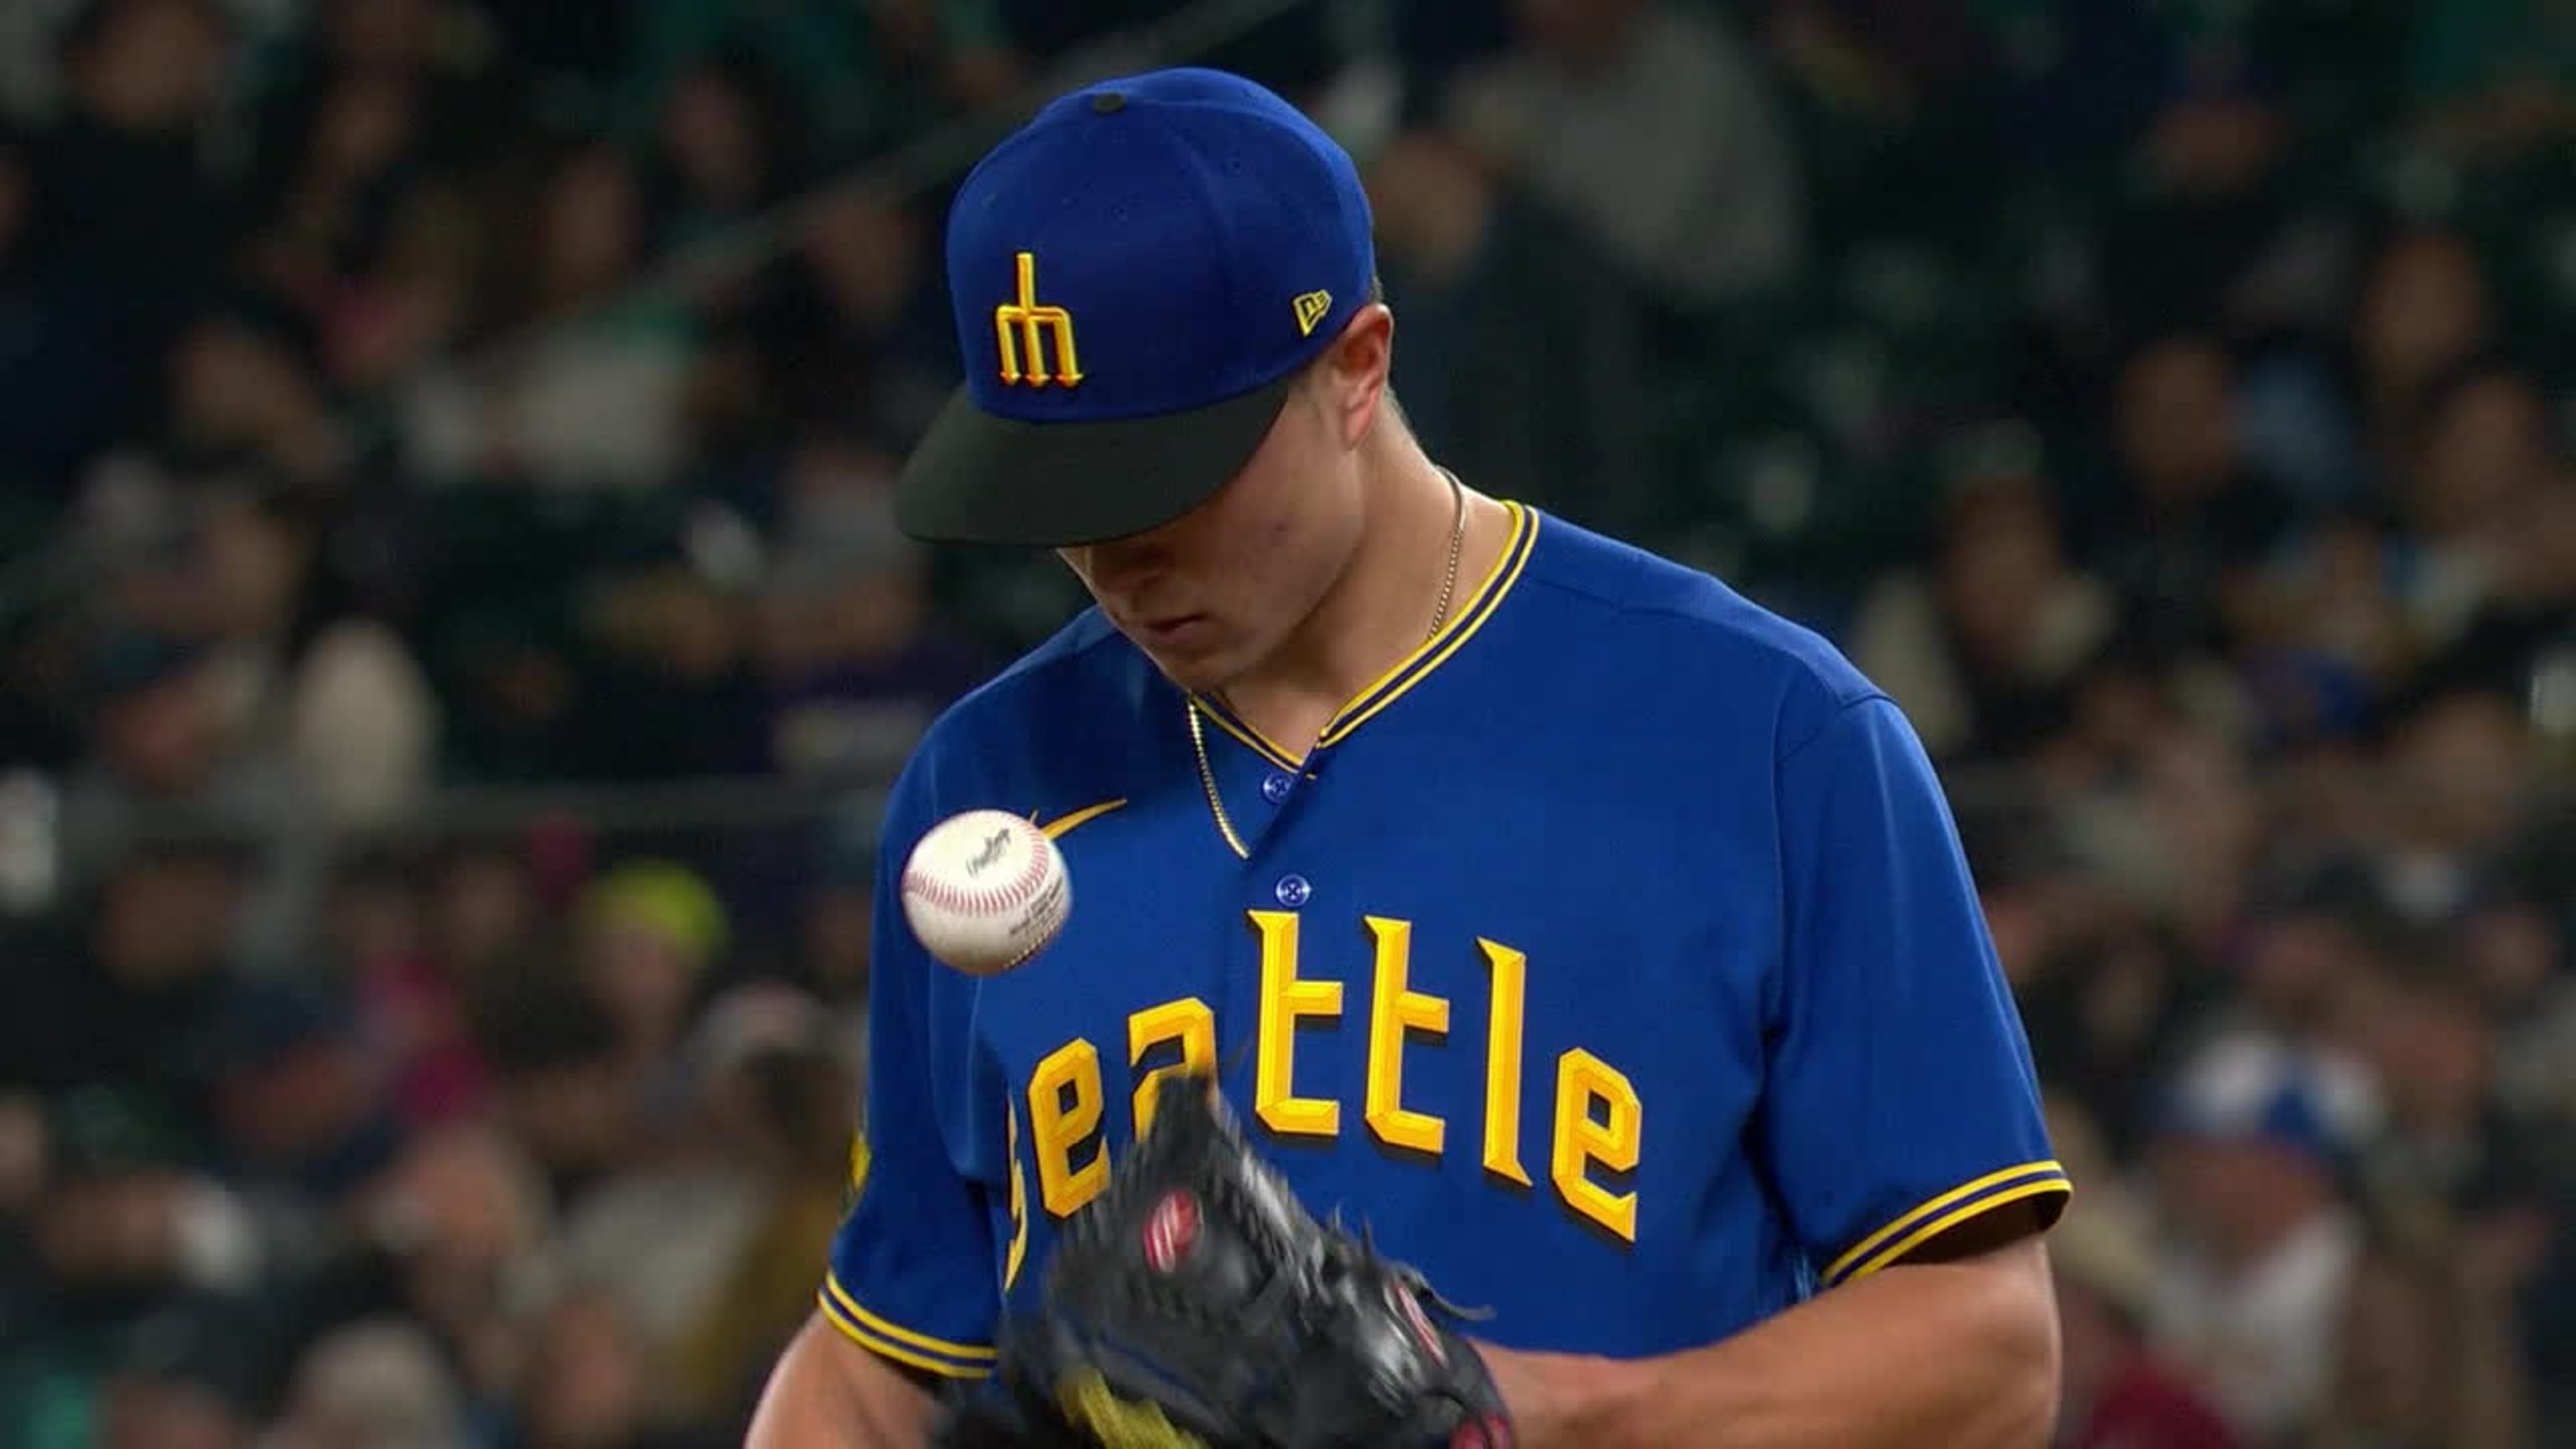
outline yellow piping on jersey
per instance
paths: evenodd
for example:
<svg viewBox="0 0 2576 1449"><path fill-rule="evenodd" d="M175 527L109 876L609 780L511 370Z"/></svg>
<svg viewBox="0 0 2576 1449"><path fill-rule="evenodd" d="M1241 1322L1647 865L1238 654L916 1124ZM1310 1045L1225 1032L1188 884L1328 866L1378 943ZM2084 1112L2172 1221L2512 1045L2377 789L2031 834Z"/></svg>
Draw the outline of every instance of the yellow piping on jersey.
<svg viewBox="0 0 2576 1449"><path fill-rule="evenodd" d="M2025 1191L1976 1202L1968 1210L1942 1219L1936 1227L1946 1227L1993 1206L2045 1191L2071 1189L2062 1164L2052 1159L2021 1164L1988 1174L1936 1196L1898 1216L1836 1258L1823 1275L1827 1285L1838 1283L1857 1265L1879 1254L1880 1247L1924 1222L1968 1200L2019 1179L2041 1177ZM1899 1245L1906 1251L1917 1245L1929 1234L1918 1234Z"/></svg>
<svg viewBox="0 0 2576 1449"><path fill-rule="evenodd" d="M1439 635L1435 636L1351 702L1318 736L1318 747L1334 745L1424 679L1457 652L1492 617L1520 577L1534 547L1538 530L1536 515L1516 504L1506 504L1513 516L1515 532L1466 609Z"/></svg>
<svg viewBox="0 0 2576 1449"><path fill-rule="evenodd" d="M818 1292L817 1301L824 1318L836 1329L863 1350L898 1363L952 1379L970 1380L990 1377L992 1366L967 1366L921 1354L875 1336L850 1320L828 1292Z"/></svg>
<svg viewBox="0 0 2576 1449"><path fill-rule="evenodd" d="M1009 1210L1014 1226L1013 1236L1007 1252L1003 1288L1006 1293L1014 1286L1022 1268L1028 1243L1029 1224L1025 1175L1018 1154L1019 1135L1016 1116L1016 1103L1006 1100L1006 1150L1010 1171Z"/></svg>
<svg viewBox="0 0 2576 1449"><path fill-rule="evenodd" d="M1852 1270L1842 1281L1846 1283L1858 1281L1898 1261L1924 1243L1955 1226L2010 1204L2046 1194L2071 1194L2071 1184L2064 1177L2033 1181L1956 1209L1892 1244Z"/></svg>
<svg viewBox="0 0 2576 1449"><path fill-rule="evenodd" d="M1049 839L1057 839L1084 824L1123 807L1128 802L1124 797L1102 802L1070 813L1051 822L1040 823L1039 828ZM1033 811L1032 822L1038 823Z"/></svg>
<svg viewBox="0 0 2576 1449"><path fill-rule="evenodd" d="M1444 663L1484 625L1517 582L1533 550L1539 527L1538 515L1518 503L1504 501L1514 527L1507 545L1463 606L1444 627L1346 702L1318 735L1316 747L1333 746ZM1298 773L1303 767L1302 759L1212 700L1195 696L1209 720L1276 768Z"/></svg>
<svg viewBox="0 0 2576 1449"><path fill-rule="evenodd" d="M836 1274L826 1273L825 1290L834 1305L850 1324L868 1333L923 1352L973 1364L989 1364L997 1359L998 1351L994 1347L959 1344L901 1327L872 1313L858 1304L838 1281Z"/></svg>
<svg viewBox="0 0 2576 1449"><path fill-rule="evenodd" d="M1301 772L1304 766L1301 761L1248 723L1236 719L1217 702L1204 696L1192 695L1203 715L1220 729L1253 751L1274 768L1294 773Z"/></svg>

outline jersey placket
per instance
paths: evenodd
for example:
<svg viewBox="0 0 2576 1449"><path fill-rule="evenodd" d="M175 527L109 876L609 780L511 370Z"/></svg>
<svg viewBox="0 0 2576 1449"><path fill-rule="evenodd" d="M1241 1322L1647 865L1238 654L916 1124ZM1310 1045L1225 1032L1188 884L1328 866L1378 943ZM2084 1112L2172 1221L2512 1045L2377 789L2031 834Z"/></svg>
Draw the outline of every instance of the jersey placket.
<svg viewBox="0 0 2576 1449"><path fill-rule="evenodd" d="M1284 750L1216 708L1200 705L1209 781L1217 798L1210 803L1210 825L1225 850L1238 855L1248 869L1259 870L1264 862L1265 843L1271 840L1281 819L1315 782Z"/></svg>
<svg viewBox="0 0 2576 1449"><path fill-rule="evenodd" d="M1510 504L1513 530L1502 553L1443 625L1402 661L1344 705L1327 724L1302 760L1212 700L1193 700L1203 729L1208 788L1219 797L1210 802L1213 828L1245 862L1252 882L1268 881L1268 898L1252 901L1253 910L1302 909L1315 890L1310 878L1266 849L1296 801L1315 790L1333 758L1347 750L1350 737L1422 682L1482 628L1509 592L1529 557L1538 532L1534 514Z"/></svg>

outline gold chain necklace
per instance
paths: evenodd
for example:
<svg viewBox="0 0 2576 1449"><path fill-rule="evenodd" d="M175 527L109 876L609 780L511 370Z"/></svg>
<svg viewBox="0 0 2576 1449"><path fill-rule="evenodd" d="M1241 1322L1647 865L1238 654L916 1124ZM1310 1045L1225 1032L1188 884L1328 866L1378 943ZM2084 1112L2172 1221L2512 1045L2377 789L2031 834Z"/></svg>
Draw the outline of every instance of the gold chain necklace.
<svg viewBox="0 0 2576 1449"><path fill-rule="evenodd" d="M1185 714L1202 786L1213 817L1225 841L1239 858L1249 859L1249 851L1232 822L1222 800L1204 738L1201 709L1195 697L1185 695ZM1451 609L1460 566L1466 517L1466 499L1463 484L1449 468L1438 469L1451 487L1453 499L1453 524L1448 543L1443 585L1424 642L1439 636Z"/></svg>

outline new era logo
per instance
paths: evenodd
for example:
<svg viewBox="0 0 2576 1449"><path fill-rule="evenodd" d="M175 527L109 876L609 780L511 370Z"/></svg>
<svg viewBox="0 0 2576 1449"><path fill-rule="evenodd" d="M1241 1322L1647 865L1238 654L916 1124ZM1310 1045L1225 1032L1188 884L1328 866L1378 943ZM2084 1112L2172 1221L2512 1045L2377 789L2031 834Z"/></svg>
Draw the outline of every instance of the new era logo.
<svg viewBox="0 0 2576 1449"><path fill-rule="evenodd" d="M1310 336L1315 328L1330 311L1333 299L1329 291L1312 291L1298 296L1292 300L1301 336Z"/></svg>

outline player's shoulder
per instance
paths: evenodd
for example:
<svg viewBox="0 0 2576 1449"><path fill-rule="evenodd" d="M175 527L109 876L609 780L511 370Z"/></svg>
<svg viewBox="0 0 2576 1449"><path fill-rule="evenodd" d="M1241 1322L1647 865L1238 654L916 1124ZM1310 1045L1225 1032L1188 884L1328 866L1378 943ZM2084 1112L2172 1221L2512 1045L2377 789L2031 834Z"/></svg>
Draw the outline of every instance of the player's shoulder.
<svg viewBox="0 0 2576 1449"><path fill-rule="evenodd" d="M1042 731L1067 737L1096 735L1095 730L1074 731L1071 724L1114 726L1119 715L1140 709L1149 671L1144 660L1095 606L1082 611L1047 640L1026 651L943 711L924 732L921 751L989 753Z"/></svg>
<svg viewBox="0 0 2576 1449"><path fill-rule="evenodd" d="M943 812L1026 790L1029 781L1091 763L1074 757L1121 748L1135 733L1120 726L1142 712L1150 668L1096 608L1087 608L1045 641L1025 652L946 708L925 728L906 767L904 785L938 795Z"/></svg>
<svg viewBox="0 0 2576 1449"><path fill-rule="evenodd" d="M1748 597L1709 571L1549 515L1528 566L1529 578L1561 631L1625 690L1684 706L1698 701L1772 699L1783 712L1783 734L1794 739L1802 723L1816 723L1849 706L1887 696L1824 634Z"/></svg>
<svg viewBox="0 0 2576 1449"><path fill-rule="evenodd" d="M1016 657L977 687L958 698L932 724L928 738L954 738L959 744L975 744L994 732L1024 729L1028 720L1055 710L1079 707L1132 682L1136 651L1123 647L1121 637L1097 608L1085 608L1052 636Z"/></svg>

